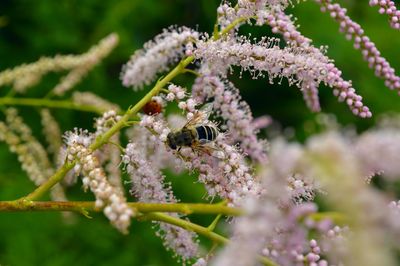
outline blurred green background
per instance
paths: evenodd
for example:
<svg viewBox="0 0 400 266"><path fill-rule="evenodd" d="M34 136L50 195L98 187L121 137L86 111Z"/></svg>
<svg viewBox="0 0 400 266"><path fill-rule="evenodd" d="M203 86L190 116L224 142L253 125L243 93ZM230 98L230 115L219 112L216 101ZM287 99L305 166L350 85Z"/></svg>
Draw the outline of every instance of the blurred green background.
<svg viewBox="0 0 400 266"><path fill-rule="evenodd" d="M77 86L77 90L94 92L126 108L137 101L146 91L135 93L129 89L123 88L119 80L120 69L132 53L164 28L173 25L184 25L211 33L215 19L215 11L220 1L214 0L159 0L145 1L127 0L123 1L73 0L1 0L0 5L0 70L36 60L41 56L52 56L56 54L82 53L109 33L116 32L121 37L119 46ZM93 213L93 220L76 216L74 223L65 223L59 213L0 213L0 265L174 265L178 264L163 247L161 241L154 235L151 224L133 221L130 234L124 237L111 227L102 215ZM355 125L360 131L372 126L380 113L400 111L400 100L395 92L384 87L383 81L377 78L362 60L360 53L352 48L352 43L345 40L344 36L338 33L338 25L326 14L319 12L319 8L312 0L289 9L298 19L303 34L313 39L316 46L329 45L328 55L335 60L337 67L343 71L343 78L352 80L354 86L375 115L373 119L363 120L352 115L344 104L338 102L327 87L320 87L321 105L324 112L336 114L338 121L345 125ZM297 88L287 86L286 80L280 85L270 85L267 80L252 80L247 74L241 79L232 79L241 90L243 97L251 106L255 116L268 114L283 127L295 128L295 138L301 141L314 132L315 116L307 109ZM362 25L367 33L395 69L400 69L400 33L390 28L385 16L379 15L376 8L370 8L366 1L339 1L347 7L351 17ZM0 200L11 200L30 192L34 187L22 171L15 155L11 154L5 144L0 143ZM195 177L168 175L179 198L188 202L203 201L204 190L201 185L194 183ZM55 109L54 114L60 122L62 130L69 130L75 126L89 128L93 122L94 115ZM27 95L33 97L41 97L59 81L61 74L50 74L37 86L31 89ZM19 108L27 123L33 128L39 139L44 140L40 133L39 116L34 108ZM79 184L67 191L70 199L92 199L91 193L83 194ZM268 27L256 28L245 27L242 32L252 32L253 36L271 35ZM194 216L193 221L206 225L212 221L212 216ZM179 77L177 81L183 84L190 82L192 76ZM1 88L0 95L4 96L10 88Z"/></svg>

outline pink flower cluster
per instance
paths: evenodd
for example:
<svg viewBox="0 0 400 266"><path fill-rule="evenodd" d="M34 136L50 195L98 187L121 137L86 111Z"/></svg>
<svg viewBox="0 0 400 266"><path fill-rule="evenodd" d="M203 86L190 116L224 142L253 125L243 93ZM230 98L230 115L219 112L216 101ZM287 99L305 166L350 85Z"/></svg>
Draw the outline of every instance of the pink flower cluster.
<svg viewBox="0 0 400 266"><path fill-rule="evenodd" d="M382 14L386 14L389 16L390 20L390 26L395 29L399 30L400 28L400 11L396 9L395 3L394 1L388 0L370 0L369 3L372 6L379 6L379 13Z"/></svg>
<svg viewBox="0 0 400 266"><path fill-rule="evenodd" d="M314 53L321 53L321 51L311 45L312 40L304 36L298 31L296 27L292 21L292 16L286 14L281 10L275 10L269 13L267 17L266 23L272 27L272 32L281 34L286 42L292 45L304 48L310 50ZM305 101L310 110L314 112L319 112L321 108L320 106L318 94L318 84L309 81L302 83L301 89ZM338 74L340 72L337 70ZM340 85L341 83L336 84Z"/></svg>
<svg viewBox="0 0 400 266"><path fill-rule="evenodd" d="M184 27L176 29L172 27L155 37L154 41L150 41L144 45L144 49L136 51L132 56L129 62L124 66L121 74L121 78L124 86L139 89L145 85L149 85L156 77L156 75L168 69L168 67L171 63L176 62L186 54L192 54L193 42L199 38L199 33L191 29Z"/></svg>
<svg viewBox="0 0 400 266"><path fill-rule="evenodd" d="M134 211L127 205L126 200L121 190L111 185L108 181L105 173L98 160L93 154L89 147L92 141L93 137L85 131L79 131L75 130L75 132L67 132L64 137L68 148L67 160L72 161L77 160L78 163L74 166L77 173L81 172L83 176L82 182L85 189L89 188L94 194L96 198L96 208L104 208L103 211L106 216L117 229L124 233L127 233L131 218L134 214Z"/></svg>
<svg viewBox="0 0 400 266"><path fill-rule="evenodd" d="M221 75L225 75L227 68L231 66L240 66L243 70L247 70L253 73L254 77L264 76L266 72L272 84L274 78L288 78L289 84L293 84L301 88L306 84L311 83L316 85L322 82L332 88L334 95L338 97L339 101L345 101L354 114L364 118L372 115L368 107L364 106L362 102L362 97L356 94L354 89L349 81L344 81L341 77L341 72L334 65L331 60L321 53L294 46L289 46L282 49L278 46L276 39L265 39L256 44L252 44L249 40L242 38L239 39L228 37L226 39L222 39L215 41L210 40L206 41L202 40L197 43L198 48L195 52L195 56L210 66L212 71Z"/></svg>
<svg viewBox="0 0 400 266"><path fill-rule="evenodd" d="M338 4L333 4L331 0L317 0L315 1L321 5L321 10L329 12L330 16L340 24L340 31L344 33L349 40L354 39L354 47L361 50L364 60L368 62L369 67L375 69L375 75L385 80L385 85L391 89L396 89L400 94L400 77L395 74L395 70L391 67L388 61L383 57L382 57L380 52L372 41L364 33L364 31L359 24L353 21L350 17L346 15L347 10Z"/></svg>
<svg viewBox="0 0 400 266"><path fill-rule="evenodd" d="M173 203L177 202L170 187L164 184L164 175L147 160L147 147L144 147L132 142L128 144L125 150L125 153L122 158L123 163L125 163L127 171L131 177L133 194L142 202ZM164 223L159 223L160 229L158 235L164 239L164 244L167 249L171 249L181 258L185 261L197 256L198 250L198 245L195 239L196 238L196 234L179 227ZM178 214L169 214L173 216L178 217Z"/></svg>
<svg viewBox="0 0 400 266"><path fill-rule="evenodd" d="M266 150L266 144L263 140L259 140L257 137L258 130L254 127L252 114L250 108L246 102L242 100L238 89L231 83L227 81L224 81L217 76L205 73L196 79L192 89L193 98L198 102L203 103L212 100L214 112L226 121L226 125L228 132L227 138L232 140L234 143L239 142L241 149L255 161L260 163L264 163L267 161Z"/></svg>

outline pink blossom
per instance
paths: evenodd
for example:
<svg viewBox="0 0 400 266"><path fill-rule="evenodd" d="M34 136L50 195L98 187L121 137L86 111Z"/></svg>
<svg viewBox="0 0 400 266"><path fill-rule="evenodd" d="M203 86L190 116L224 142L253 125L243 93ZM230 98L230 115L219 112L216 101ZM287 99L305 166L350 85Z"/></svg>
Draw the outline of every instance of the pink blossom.
<svg viewBox="0 0 400 266"><path fill-rule="evenodd" d="M96 208L103 208L103 212L113 225L119 230L124 233L127 233L131 218L134 214L134 211L127 205L126 200L121 190L111 185L108 181L106 175L97 158L93 154L89 147L93 138L87 131L82 131L75 130L75 132L67 132L65 135L65 141L68 147L67 161L72 161L77 160L75 167L75 172L81 172L83 176L82 182L85 189L90 188L96 197Z"/></svg>
<svg viewBox="0 0 400 266"><path fill-rule="evenodd" d="M150 161L147 160L147 150L141 149L141 146L132 142L127 145L123 159L123 161L126 165L127 171L131 177L132 183L132 192L140 201L147 202L153 202L164 203L169 202L174 203L178 200L175 198L169 185L164 183L164 176L159 169L155 168ZM157 234L163 238L166 249L172 249L177 255L181 257L184 261L197 256L198 250L198 245L195 239L197 234L179 227L164 223L159 223L160 230ZM178 215L173 213L172 216L179 217Z"/></svg>
<svg viewBox="0 0 400 266"><path fill-rule="evenodd" d="M395 70L391 67L388 61L383 57L382 57L380 52L375 45L364 33L364 31L358 23L352 21L350 17L346 15L347 10L338 4L333 4L333 0L317 0L315 1L321 5L321 10L329 12L330 16L340 24L340 31L345 34L348 40L354 39L354 47L361 50L364 60L368 62L369 67L375 69L375 75L385 80L385 85L389 88L398 90L400 94L400 77L395 74Z"/></svg>
<svg viewBox="0 0 400 266"><path fill-rule="evenodd" d="M213 103L213 108L218 116L222 117L226 121L226 125L228 132L228 139L231 139L234 143L239 142L241 149L255 161L260 163L264 163L267 161L266 150L266 144L263 140L259 140L257 137L258 129L254 126L252 114L250 108L246 102L242 100L238 90L232 83L222 80L216 76L206 74L196 79L195 83L192 88L192 95L197 102L205 102L212 99Z"/></svg>
<svg viewBox="0 0 400 266"><path fill-rule="evenodd" d="M211 67L212 71L221 75L226 75L226 71L229 66L239 66L244 70L252 72L255 78L268 74L271 84L274 78L288 78L289 84L297 86L302 89L304 84L310 82L315 84L324 83L333 89L334 95L338 97L339 101L345 101L354 114L363 117L369 117L372 115L368 108L363 105L361 96L357 95L352 87L350 82L344 81L341 77L341 72L333 65L332 61L320 52L316 53L315 51L294 46L289 46L282 49L277 45L275 39L265 39L254 45L244 38L236 39L229 37L215 41L199 41L197 44L198 48L195 53L195 56Z"/></svg>
<svg viewBox="0 0 400 266"><path fill-rule="evenodd" d="M145 85L149 85L156 77L156 75L168 69L168 67L171 63L176 62L187 53L191 53L192 45L190 45L185 48L185 44L187 45L199 38L199 33L186 27L182 27L177 29L171 28L156 36L153 41L150 41L145 44L143 50L136 51L132 56L129 62L124 66L121 74L121 78L124 86L139 89Z"/></svg>
<svg viewBox="0 0 400 266"><path fill-rule="evenodd" d="M370 0L369 2L370 6L379 6L379 13L382 14L387 14L389 17L390 26L395 29L399 30L400 28L400 11L396 9L395 3L394 1L388 0Z"/></svg>

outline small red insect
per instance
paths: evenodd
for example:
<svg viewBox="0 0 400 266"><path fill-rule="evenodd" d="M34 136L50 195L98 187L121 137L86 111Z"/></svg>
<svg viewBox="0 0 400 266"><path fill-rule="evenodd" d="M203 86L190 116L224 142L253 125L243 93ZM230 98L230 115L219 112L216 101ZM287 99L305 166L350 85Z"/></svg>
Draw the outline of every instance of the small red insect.
<svg viewBox="0 0 400 266"><path fill-rule="evenodd" d="M162 106L159 102L155 100L152 100L147 103L146 104L143 108L143 112L148 115L152 115L157 114L162 112Z"/></svg>

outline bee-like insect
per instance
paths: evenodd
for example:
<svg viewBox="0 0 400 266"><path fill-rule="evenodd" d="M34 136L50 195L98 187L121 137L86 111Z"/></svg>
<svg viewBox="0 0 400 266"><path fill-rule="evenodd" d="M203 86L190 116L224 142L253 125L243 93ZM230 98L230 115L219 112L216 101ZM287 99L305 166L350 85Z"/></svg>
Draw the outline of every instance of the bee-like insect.
<svg viewBox="0 0 400 266"><path fill-rule="evenodd" d="M171 149L175 150L184 147L190 147L194 150L202 150L202 145L214 141L217 137L219 133L218 129L212 125L202 125L207 118L210 112L200 110L196 113L194 115L180 130L173 132L169 133L167 137L167 144Z"/></svg>

